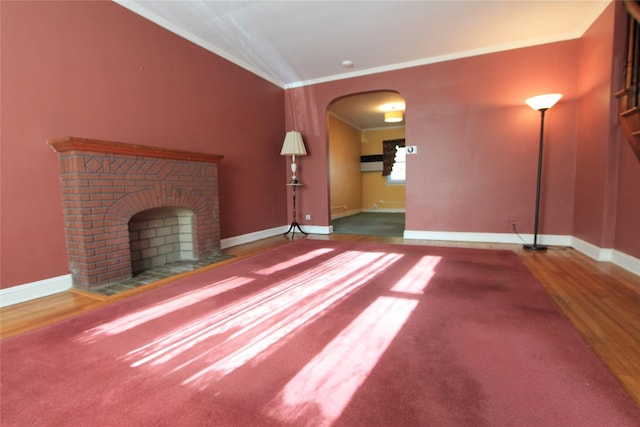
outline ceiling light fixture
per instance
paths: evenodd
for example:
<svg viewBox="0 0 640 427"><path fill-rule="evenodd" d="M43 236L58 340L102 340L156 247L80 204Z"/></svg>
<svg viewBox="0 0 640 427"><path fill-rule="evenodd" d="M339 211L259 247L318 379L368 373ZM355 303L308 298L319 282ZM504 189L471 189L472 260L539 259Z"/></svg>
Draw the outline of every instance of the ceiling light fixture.
<svg viewBox="0 0 640 427"><path fill-rule="evenodd" d="M384 113L384 121L388 123L392 123L401 122L403 119L403 112L394 110L395 111L389 111Z"/></svg>

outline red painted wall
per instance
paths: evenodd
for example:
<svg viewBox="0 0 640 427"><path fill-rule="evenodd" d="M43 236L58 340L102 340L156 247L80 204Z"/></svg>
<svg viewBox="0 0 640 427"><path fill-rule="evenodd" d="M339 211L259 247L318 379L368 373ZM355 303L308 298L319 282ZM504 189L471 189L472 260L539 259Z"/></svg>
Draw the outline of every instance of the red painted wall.
<svg viewBox="0 0 640 427"><path fill-rule="evenodd" d="M221 233L224 238L284 225L286 216L286 163L279 154L284 134L284 97L282 89L167 31L112 2L3 2L1 6L1 168L2 194L0 286L4 288L68 273L57 156L45 143L50 138L72 136L116 141L224 155L220 168Z"/></svg>
<svg viewBox="0 0 640 427"><path fill-rule="evenodd" d="M507 219L516 218L520 232L533 232L537 159L540 115L525 104L524 100L530 96L556 91L564 94L563 99L547 113L541 221L541 233L570 234L572 229L577 101L576 96L576 76L578 72L578 40L504 52L320 84L288 90L286 98L288 127L294 126L303 133L309 154L304 160L306 188L300 192L301 212L310 213L324 225L329 225L327 182L327 146L325 109L332 100L350 94L374 90L397 90L406 100L406 144L418 146L418 154L408 158L406 229L424 231L491 232L511 232Z"/></svg>
<svg viewBox="0 0 640 427"><path fill-rule="evenodd" d="M607 206L615 205L615 170L610 166L611 160L615 159L618 142L611 136L612 124L617 119L608 112L616 108L615 102L612 98L613 30L614 8L611 4L580 40L580 72L578 78L580 100L579 105L580 112L577 131L576 178L574 228L574 235L599 247L610 247L613 243L613 212L608 213Z"/></svg>
<svg viewBox="0 0 640 427"><path fill-rule="evenodd" d="M546 92L563 92L564 98L547 113L541 225L541 233L574 234L595 245L608 245L640 258L638 231L640 166L626 144L619 144L606 87L611 91L610 56L613 20L612 5L581 39L314 85L285 91L110 2L0 2L1 36L1 203L0 286L4 288L68 273L56 154L46 146L46 139L70 135L225 155L220 167L222 238L282 226L290 211L285 186L288 170L279 152L286 129L302 131L309 155L299 159L301 178L305 184L298 193L298 212L313 214L313 225L330 225L326 107L337 97L373 90L395 90L406 98L406 143L419 146L419 154L408 158L407 229L420 231L511 232L506 219L516 218L519 231L530 234L533 225L539 114L524 104L524 98Z"/></svg>
<svg viewBox="0 0 640 427"><path fill-rule="evenodd" d="M640 257L640 165L627 142L622 135L617 124L617 103L613 94L622 87L622 67L624 63L626 14L623 3L612 3L600 16L580 40L579 115L577 134L575 209L573 235L601 248L613 248L635 257Z"/></svg>

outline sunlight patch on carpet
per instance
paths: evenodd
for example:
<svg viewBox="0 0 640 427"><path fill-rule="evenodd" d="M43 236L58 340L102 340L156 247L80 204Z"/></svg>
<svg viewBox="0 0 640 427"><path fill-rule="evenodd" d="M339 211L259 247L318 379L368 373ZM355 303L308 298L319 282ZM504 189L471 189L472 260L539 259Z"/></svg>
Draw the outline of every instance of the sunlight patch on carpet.
<svg viewBox="0 0 640 427"><path fill-rule="evenodd" d="M364 311L291 380L275 398L270 415L284 422L295 424L302 422L306 425L329 426L339 417L355 393L371 372L384 352L417 305L419 301L389 297L380 297Z"/></svg>
<svg viewBox="0 0 640 427"><path fill-rule="evenodd" d="M101 335L114 335L119 334L145 323L166 315L171 312L185 308L186 306L200 302L204 299L213 297L244 285L252 281L252 278L244 277L234 277L208 285L198 290L176 297L142 310L120 317L113 321L105 323L97 327L87 330L77 341L85 343L94 341Z"/></svg>
<svg viewBox="0 0 640 427"><path fill-rule="evenodd" d="M130 351L124 357L132 367L161 367L168 372L186 371L191 374L182 382L203 389L212 382L253 360L257 363L285 343L286 338L345 298L401 258L400 254L377 252L350 251L334 256L308 268L293 276L286 276L268 288L167 331L149 342ZM299 263L319 258L320 252L313 257L302 256L298 259ZM185 369L197 365L196 371Z"/></svg>
<svg viewBox="0 0 640 427"><path fill-rule="evenodd" d="M259 270L255 272L256 274L267 275L273 274L277 272L282 271L299 264L305 262L334 251L334 249L328 248L321 248L296 257L292 258L288 260L266 268Z"/></svg>
<svg viewBox="0 0 640 427"><path fill-rule="evenodd" d="M399 259L400 255L386 254L372 254L360 253L357 257L340 269L335 270L327 277L326 273L316 276L314 280L296 288L295 292L273 301L260 311L250 314L251 319L240 329L227 339L226 343L232 343L235 350L221 357L207 368L186 380L184 384L194 384L200 387L206 386L211 379L228 374L253 359L258 363L278 348L275 344L284 345L284 339L306 324L319 316L360 287L366 284L387 265Z"/></svg>
<svg viewBox="0 0 640 427"><path fill-rule="evenodd" d="M330 343L289 382L273 401L270 415L284 422L295 424L301 422L318 426L330 426L342 413L355 393L372 371L385 351L420 301L414 299L387 297L379 297ZM397 281L392 286L391 291L421 295L435 273L435 268L443 257L437 256L424 256Z"/></svg>
<svg viewBox="0 0 640 427"><path fill-rule="evenodd" d="M408 270L408 271L399 281L395 283L391 290L398 292L404 292L414 294L422 294L429 280L434 276L436 267L442 258L439 256L424 256L417 262L415 266Z"/></svg>

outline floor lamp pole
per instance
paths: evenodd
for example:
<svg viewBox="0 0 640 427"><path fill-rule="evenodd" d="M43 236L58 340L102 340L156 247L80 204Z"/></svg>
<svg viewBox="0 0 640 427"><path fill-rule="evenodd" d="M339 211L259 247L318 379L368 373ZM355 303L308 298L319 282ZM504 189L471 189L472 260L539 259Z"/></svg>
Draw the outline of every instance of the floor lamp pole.
<svg viewBox="0 0 640 427"><path fill-rule="evenodd" d="M537 176L536 197L535 211L534 232L534 240L532 245L526 244L523 248L531 250L546 250L548 246L542 245L538 245L537 241L538 237L539 219L541 184L543 153L544 122L546 107L539 110L541 114L540 134Z"/></svg>

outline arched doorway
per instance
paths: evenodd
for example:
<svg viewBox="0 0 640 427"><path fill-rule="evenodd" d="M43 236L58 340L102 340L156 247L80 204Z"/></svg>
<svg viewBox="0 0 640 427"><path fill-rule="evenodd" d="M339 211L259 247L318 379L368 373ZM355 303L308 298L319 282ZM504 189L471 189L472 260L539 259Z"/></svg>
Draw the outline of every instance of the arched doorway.
<svg viewBox="0 0 640 427"><path fill-rule="evenodd" d="M327 130L329 142L329 169L330 217L334 233L365 234L402 237L404 229L405 195L405 180L397 173L404 160L402 156L405 144L404 99L399 93L392 91L377 91L349 95L335 100L327 107ZM384 170L385 145L392 145L394 150L390 160L394 174L388 167ZM385 122L386 111L400 116L400 121ZM389 153L387 152L387 164L389 161Z"/></svg>

